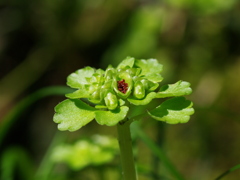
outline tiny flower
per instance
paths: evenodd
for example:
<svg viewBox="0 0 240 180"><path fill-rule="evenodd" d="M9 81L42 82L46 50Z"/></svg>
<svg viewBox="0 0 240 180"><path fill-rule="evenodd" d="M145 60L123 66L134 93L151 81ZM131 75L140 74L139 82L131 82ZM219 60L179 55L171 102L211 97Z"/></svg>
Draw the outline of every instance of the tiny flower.
<svg viewBox="0 0 240 180"><path fill-rule="evenodd" d="M123 93L126 94L128 88L128 84L126 83L124 79L120 80L122 81L117 81L118 85L118 90Z"/></svg>

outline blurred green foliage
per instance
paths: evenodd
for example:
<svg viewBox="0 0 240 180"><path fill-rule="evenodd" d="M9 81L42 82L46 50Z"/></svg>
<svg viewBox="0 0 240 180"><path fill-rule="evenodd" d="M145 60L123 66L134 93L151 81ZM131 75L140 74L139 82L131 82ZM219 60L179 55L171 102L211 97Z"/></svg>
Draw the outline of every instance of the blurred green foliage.
<svg viewBox="0 0 240 180"><path fill-rule="evenodd" d="M240 101L240 84L239 80L240 70L240 3L236 0L129 0L87 0L57 1L1 0L0 6L0 127L4 126L2 122L16 105L29 94L43 87L53 85L65 85L67 75L87 65L105 68L107 64L117 65L125 56L133 56L137 58L156 58L164 66L163 75L165 79L163 84L173 83L181 79L192 83L193 93L189 98L194 102L195 116L185 125L169 126L147 119L140 122L143 130L159 145L186 180L197 179L202 180L215 178L228 169L240 163L239 153L240 145L239 141L240 119L239 113ZM5 167L7 172L13 172L12 179L23 179L22 175L31 176L42 163L46 152L57 129L56 125L52 122L53 108L58 102L62 101L65 97L48 97L33 104L26 109L10 124L9 128L0 145L1 162L10 162ZM145 180L172 177L166 168L146 145L136 137L134 141L135 153L139 167L145 167L139 170L139 180ZM102 179L99 170L105 172L103 179L118 179L119 170L116 164L112 167L89 167L77 172L62 166L56 166L52 172L61 172L55 179L74 179L78 177L94 180ZM115 136L115 128L99 127L93 122L88 126L70 135L65 133L67 143L71 143L84 136L99 134ZM17 153L26 155L26 159L30 158L33 164L33 170L27 165L19 168L18 164ZM227 175L226 180L236 180L240 175L237 170Z"/></svg>
<svg viewBox="0 0 240 180"><path fill-rule="evenodd" d="M59 163L59 162L68 164L72 169L77 170L83 169L85 167L91 165L103 165L113 160L115 155L118 150L118 144L116 139L105 136L98 135L94 135L91 140L81 140L77 141L74 145L69 145L65 144L59 145L53 150L52 156L52 160Z"/></svg>

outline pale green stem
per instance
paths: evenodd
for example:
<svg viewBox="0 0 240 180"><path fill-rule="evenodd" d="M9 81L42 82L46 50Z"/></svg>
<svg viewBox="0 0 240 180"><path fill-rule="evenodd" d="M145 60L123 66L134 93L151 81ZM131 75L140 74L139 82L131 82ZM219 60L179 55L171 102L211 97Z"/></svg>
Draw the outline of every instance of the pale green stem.
<svg viewBox="0 0 240 180"><path fill-rule="evenodd" d="M123 179L126 180L137 180L136 172L134 164L134 161L132 147L132 142L131 138L130 127L131 121L127 121L118 123L117 127L118 131L118 137L120 149L120 153L122 166L122 171Z"/></svg>

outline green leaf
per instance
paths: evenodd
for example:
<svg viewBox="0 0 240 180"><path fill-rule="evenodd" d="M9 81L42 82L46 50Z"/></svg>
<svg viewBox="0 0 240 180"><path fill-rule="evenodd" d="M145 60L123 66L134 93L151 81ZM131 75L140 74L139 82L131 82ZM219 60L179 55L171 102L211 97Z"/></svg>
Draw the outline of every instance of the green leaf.
<svg viewBox="0 0 240 180"><path fill-rule="evenodd" d="M135 63L136 66L141 68L142 70L141 75L153 74L157 74L161 72L163 67L162 64L161 64L155 59L151 59L147 60L136 60Z"/></svg>
<svg viewBox="0 0 240 180"><path fill-rule="evenodd" d="M146 78L151 81L154 82L160 82L164 79L163 78L160 74L156 73L154 74L149 74L145 75L145 79Z"/></svg>
<svg viewBox="0 0 240 180"><path fill-rule="evenodd" d="M133 98L135 97L129 97L127 100L131 103L135 105L144 105L149 104L152 100L153 99L155 98L156 94L155 92L152 92L148 94L144 99L139 99L141 100L137 99Z"/></svg>
<svg viewBox="0 0 240 180"><path fill-rule="evenodd" d="M79 90L72 92L74 93L69 93L65 95L66 97L71 99L84 98L88 98L89 97L89 93L85 88L83 89L77 89Z"/></svg>
<svg viewBox="0 0 240 180"><path fill-rule="evenodd" d="M112 126L117 124L117 123L125 118L129 109L127 106L121 106L121 107L111 111L96 111L95 113L96 117L95 117L97 122L102 125Z"/></svg>
<svg viewBox="0 0 240 180"><path fill-rule="evenodd" d="M183 81L179 81L174 84L166 85L162 86L156 96L156 98L162 98L174 96L181 96L188 95L192 93L192 89L190 87L190 83Z"/></svg>
<svg viewBox="0 0 240 180"><path fill-rule="evenodd" d="M187 100L183 97L176 97L167 100L164 102L159 106L149 112L148 112L150 116L157 120L164 121L170 124L185 123L189 121L190 117L194 112L194 110L192 107L193 103L191 101Z"/></svg>
<svg viewBox="0 0 240 180"><path fill-rule="evenodd" d="M96 105L95 108L98 109L107 109L107 106L103 105Z"/></svg>
<svg viewBox="0 0 240 180"><path fill-rule="evenodd" d="M127 67L125 66L129 66L131 69L133 67L135 60L135 59L131 57L128 57L122 61L118 66L117 69L121 69Z"/></svg>
<svg viewBox="0 0 240 180"><path fill-rule="evenodd" d="M54 115L53 120L55 123L59 123L58 128L59 130L64 131L64 130L75 131L79 129L91 121L95 118L95 111L96 109L86 104L80 100L76 99L73 100L67 99L58 104L55 108L55 112L56 112Z"/></svg>
<svg viewBox="0 0 240 180"><path fill-rule="evenodd" d="M87 78L93 77L92 76L95 71L95 69L91 67L88 66L82 69L80 69L75 72L71 74L67 77L67 85L73 88L82 88L84 84L87 84L88 83L86 79Z"/></svg>

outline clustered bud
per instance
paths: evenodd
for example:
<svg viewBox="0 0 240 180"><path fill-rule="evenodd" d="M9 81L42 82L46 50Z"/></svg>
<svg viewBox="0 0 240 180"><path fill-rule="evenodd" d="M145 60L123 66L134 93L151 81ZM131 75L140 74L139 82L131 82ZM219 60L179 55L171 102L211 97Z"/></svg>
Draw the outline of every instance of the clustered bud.
<svg viewBox="0 0 240 180"><path fill-rule="evenodd" d="M190 95L192 91L190 87L190 83L180 80L174 84L164 85L159 88L159 84L163 79L160 74L162 70L162 65L155 59L139 60L129 57L124 60L115 68L110 65L105 71L101 69L96 69L88 66L78 70L67 77L67 85L76 90L72 93L66 94L69 99L65 100L57 105L55 108L54 122L59 123L58 128L61 130L68 130L73 131L77 130L94 119L101 125L105 125L112 126L129 117L132 119L141 114L148 114L154 119L166 122L170 124L184 123L188 121L194 112L193 103L180 96ZM169 97L173 97L165 101L155 108L151 110L146 109L146 111L136 115L136 111L133 106L128 106L131 104L136 106L147 105L155 98L167 98Z"/></svg>
<svg viewBox="0 0 240 180"><path fill-rule="evenodd" d="M106 109L113 110L120 106L122 106L128 98L135 100L142 100L146 98L147 94L156 90L162 78L159 73L149 71L143 70L151 64L157 64L159 67L159 72L161 71L161 65L157 61L153 59L149 60L136 60L133 58L127 58L116 68L114 68L110 65L105 71L101 69L95 69L90 67L86 67L76 72L71 74L68 78L68 82L69 86L80 89L72 93L67 95L67 97L75 99L76 98L87 98L91 103L96 104L96 108ZM76 79L77 76L79 76L79 81L77 85L73 86L70 79Z"/></svg>

